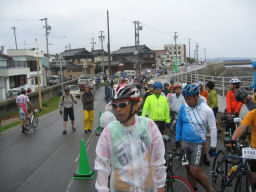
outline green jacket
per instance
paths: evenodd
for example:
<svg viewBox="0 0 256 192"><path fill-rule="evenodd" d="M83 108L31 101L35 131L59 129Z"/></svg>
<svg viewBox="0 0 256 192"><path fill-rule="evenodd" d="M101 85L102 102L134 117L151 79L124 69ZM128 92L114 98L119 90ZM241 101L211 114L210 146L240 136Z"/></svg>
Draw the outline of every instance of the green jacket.
<svg viewBox="0 0 256 192"><path fill-rule="evenodd" d="M148 114L146 113L150 114L147 116L154 121L165 121L166 123L170 123L169 106L166 97L165 97L161 95L158 97L154 94L147 97L145 102L143 108L142 116L144 117Z"/></svg>
<svg viewBox="0 0 256 192"><path fill-rule="evenodd" d="M213 89L209 91L208 98L208 105L213 109L217 107L218 107L218 97L215 89Z"/></svg>

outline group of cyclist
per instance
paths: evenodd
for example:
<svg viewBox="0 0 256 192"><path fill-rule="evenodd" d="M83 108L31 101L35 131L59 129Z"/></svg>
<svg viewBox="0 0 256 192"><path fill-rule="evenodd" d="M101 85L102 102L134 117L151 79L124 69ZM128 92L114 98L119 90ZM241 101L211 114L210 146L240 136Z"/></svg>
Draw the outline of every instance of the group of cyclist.
<svg viewBox="0 0 256 192"><path fill-rule="evenodd" d="M156 82L149 80L144 86L127 82L120 84L113 88L107 114L112 114L112 120L107 121L106 126L100 136L96 149L96 153L95 168L98 172L95 188L99 191L114 191L118 192L125 191L165 191L166 168L164 156L165 148L162 135L170 128L170 117L172 113L177 114L176 135L176 148L180 149L188 155L189 164L186 168L189 182L195 191L197 190L197 182L201 184L206 191L215 191L211 186L208 178L202 169L202 163L211 164L207 158L207 147L206 143L207 135L207 129L209 129L210 144L209 155L213 157L216 153L217 137L217 133L223 132L219 122L216 117L218 110L218 97L212 81L207 82L205 91L203 83L180 85L171 80L170 85L167 83ZM233 117L238 116L242 106L245 103L249 110L255 109L247 114L241 124L232 136L232 140L238 139L247 127L251 125L252 133L252 147L255 148L256 140L255 129L256 127L256 105L253 101L253 96L247 94L247 91L239 87L241 80L234 78L229 81L230 89L227 94L227 116ZM140 94L142 89L145 89L144 94ZM253 173L255 169L251 169Z"/></svg>

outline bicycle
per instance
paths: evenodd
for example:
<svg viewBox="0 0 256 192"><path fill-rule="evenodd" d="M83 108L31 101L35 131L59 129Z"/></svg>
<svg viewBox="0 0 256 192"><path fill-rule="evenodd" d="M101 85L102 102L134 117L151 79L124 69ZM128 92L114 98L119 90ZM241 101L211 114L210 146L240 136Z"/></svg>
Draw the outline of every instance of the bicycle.
<svg viewBox="0 0 256 192"><path fill-rule="evenodd" d="M245 191L248 192L252 192L253 190L251 183L250 168L248 164L248 156L246 156L246 152L244 155L244 151L248 151L248 148L244 148L244 146L239 143L237 143L234 149L236 150L232 151L230 151L234 148L226 150L228 151L228 156L223 150L219 150L216 155L213 164L211 174L212 172L212 185L216 191L217 192L224 192L227 187L231 187L232 186L232 182L236 176L237 180L235 184L234 192L241 192ZM232 164L231 159L239 160L239 162L235 164ZM242 156L234 155L231 154L234 152L238 152L243 155ZM226 141L225 144L229 143L231 141ZM253 149L255 154L256 154L256 150ZM252 149L250 148L249 148L250 151Z"/></svg>
<svg viewBox="0 0 256 192"><path fill-rule="evenodd" d="M170 114L171 119L170 134L174 136L175 138L176 128L176 124L177 120L178 116L177 118L177 113L173 111L171 111Z"/></svg>
<svg viewBox="0 0 256 192"><path fill-rule="evenodd" d="M166 155L166 160L167 168L166 173L167 171L166 183L165 188L167 192L178 192L176 191L183 192L194 192L194 190L193 188L188 181L181 177L174 175L175 173L181 166L179 166L175 171L173 168L173 159L178 160L181 162L184 155L183 153L178 153L171 150L167 150Z"/></svg>
<svg viewBox="0 0 256 192"><path fill-rule="evenodd" d="M24 134L28 135L32 129L34 132L37 131L38 127L38 117L37 113L39 112L38 109L34 109L31 113L29 113L28 117L27 115L24 121Z"/></svg>

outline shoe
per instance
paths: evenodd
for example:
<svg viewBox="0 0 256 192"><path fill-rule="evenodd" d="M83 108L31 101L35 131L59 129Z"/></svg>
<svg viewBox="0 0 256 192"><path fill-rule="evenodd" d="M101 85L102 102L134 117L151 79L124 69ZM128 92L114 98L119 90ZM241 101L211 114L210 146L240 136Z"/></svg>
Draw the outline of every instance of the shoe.
<svg viewBox="0 0 256 192"><path fill-rule="evenodd" d="M22 132L24 135L28 135L28 131L27 130L23 128L22 131Z"/></svg>
<svg viewBox="0 0 256 192"><path fill-rule="evenodd" d="M89 130L84 130L85 133L89 132L87 131Z"/></svg>
<svg viewBox="0 0 256 192"><path fill-rule="evenodd" d="M68 134L67 133L67 131L65 130L61 133L64 135Z"/></svg>
<svg viewBox="0 0 256 192"><path fill-rule="evenodd" d="M203 161L205 165L209 166L210 165L210 161L208 159L206 154L204 154Z"/></svg>
<svg viewBox="0 0 256 192"><path fill-rule="evenodd" d="M223 131L220 127L220 129L218 129L218 133L221 133Z"/></svg>
<svg viewBox="0 0 256 192"><path fill-rule="evenodd" d="M89 129L88 132L91 132L93 130Z"/></svg>
<svg viewBox="0 0 256 192"><path fill-rule="evenodd" d="M225 136L229 136L229 132L226 131L225 134Z"/></svg>
<svg viewBox="0 0 256 192"><path fill-rule="evenodd" d="M74 133L76 131L77 130L73 127L72 129Z"/></svg>

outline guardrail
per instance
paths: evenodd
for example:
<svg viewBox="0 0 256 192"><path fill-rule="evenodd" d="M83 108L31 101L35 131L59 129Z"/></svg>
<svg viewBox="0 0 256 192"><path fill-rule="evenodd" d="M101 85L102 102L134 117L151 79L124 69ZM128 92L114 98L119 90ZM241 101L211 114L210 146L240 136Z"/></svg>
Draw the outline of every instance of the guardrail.
<svg viewBox="0 0 256 192"><path fill-rule="evenodd" d="M196 73L198 72L194 71L187 74L183 73L183 74L174 75L173 78L176 81L174 82L185 83L197 83L200 81L204 83L205 86L208 81L213 81L215 85L215 88L218 94L218 95L225 96L227 92L229 89L229 80L235 77L225 77L215 76L201 75ZM254 76L242 76L238 77L242 82L240 87L244 88L250 93L248 94L253 94L253 90L250 87L254 80Z"/></svg>

